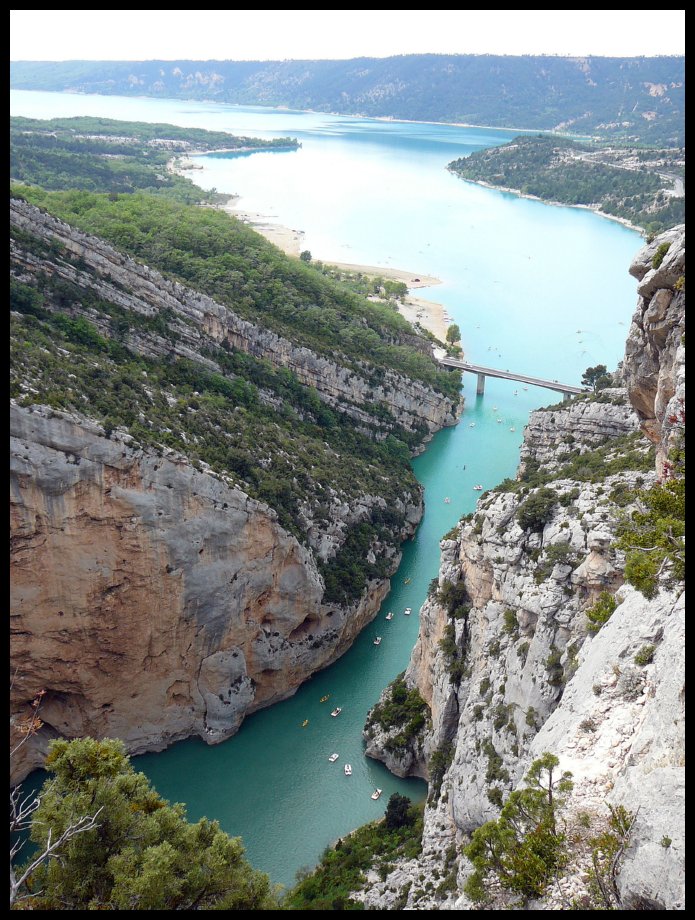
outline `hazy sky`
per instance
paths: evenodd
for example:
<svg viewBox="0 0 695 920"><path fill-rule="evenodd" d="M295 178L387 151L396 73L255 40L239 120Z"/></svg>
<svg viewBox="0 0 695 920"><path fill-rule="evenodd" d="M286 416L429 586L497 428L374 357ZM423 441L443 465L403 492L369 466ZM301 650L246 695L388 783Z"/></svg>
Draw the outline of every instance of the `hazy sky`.
<svg viewBox="0 0 695 920"><path fill-rule="evenodd" d="M11 60L117 59L122 60L173 59L178 58L256 60L343 58L431 52L440 53L544 54L624 56L668 54L684 54L684 11L574 11L370 10L158 11L136 10L125 11L15 10L11 12Z"/></svg>

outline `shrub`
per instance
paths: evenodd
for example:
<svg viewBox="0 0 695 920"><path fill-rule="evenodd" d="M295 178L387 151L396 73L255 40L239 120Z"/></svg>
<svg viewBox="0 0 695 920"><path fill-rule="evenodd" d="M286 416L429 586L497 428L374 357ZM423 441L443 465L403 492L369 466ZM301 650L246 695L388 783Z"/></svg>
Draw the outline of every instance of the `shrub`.
<svg viewBox="0 0 695 920"><path fill-rule="evenodd" d="M522 529L534 532L541 532L552 516L553 509L558 500L558 495L556 491L547 487L543 487L539 489L524 502L517 511L517 519Z"/></svg>
<svg viewBox="0 0 695 920"><path fill-rule="evenodd" d="M651 265L654 270L658 269L661 265L670 247L670 243L666 242L662 242L657 248L652 258Z"/></svg>
<svg viewBox="0 0 695 920"><path fill-rule="evenodd" d="M454 745L449 741L445 741L432 753L428 765L430 793L427 801L434 802L439 798L443 778L453 759L455 751Z"/></svg>
<svg viewBox="0 0 695 920"><path fill-rule="evenodd" d="M645 644L635 655L633 659L636 665L645 666L652 662L656 650L656 646L652 644Z"/></svg>
<svg viewBox="0 0 695 920"><path fill-rule="evenodd" d="M518 636L519 626L515 611L506 608L503 615L504 621L503 632L509 635Z"/></svg>
<svg viewBox="0 0 695 920"><path fill-rule="evenodd" d="M589 631L596 632L608 621L618 605L613 595L606 591L602 591L597 600L592 606L585 611L587 619L589 620Z"/></svg>

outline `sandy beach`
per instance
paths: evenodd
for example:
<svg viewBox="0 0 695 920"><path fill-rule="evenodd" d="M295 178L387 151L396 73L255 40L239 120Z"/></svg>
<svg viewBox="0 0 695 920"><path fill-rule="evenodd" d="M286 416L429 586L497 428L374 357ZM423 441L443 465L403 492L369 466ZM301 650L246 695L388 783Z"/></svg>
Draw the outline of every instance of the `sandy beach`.
<svg viewBox="0 0 695 920"><path fill-rule="evenodd" d="M300 230L286 227L273 221L272 216L238 209L241 199L237 196L230 196L227 202L220 207L258 232L288 255L292 257L298 258L303 248L304 233ZM436 302L409 295L401 302L397 302L398 311L412 324L419 324L443 341L451 321L443 305ZM343 271L359 272L370 277L375 277L404 282L410 290L442 284L441 280L433 276L396 268L337 262L320 260ZM321 258L314 253L314 258Z"/></svg>

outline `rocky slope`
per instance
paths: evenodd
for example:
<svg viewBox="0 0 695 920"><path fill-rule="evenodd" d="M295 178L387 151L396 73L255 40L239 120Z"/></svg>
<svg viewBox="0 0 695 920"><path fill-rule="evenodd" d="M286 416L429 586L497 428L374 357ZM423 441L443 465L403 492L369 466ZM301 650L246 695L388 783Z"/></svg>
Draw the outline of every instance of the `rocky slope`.
<svg viewBox="0 0 695 920"><path fill-rule="evenodd" d="M421 493L403 458L392 463L375 449L392 433L410 432L414 443L456 417L457 403L403 373L361 363L348 367L237 316L233 311L18 199L12 201L12 282L18 308L12 316L14 398L11 402L11 510L12 734L16 742L35 695L42 691L41 730L22 745L11 766L16 780L41 763L51 737L88 735L121 737L131 752L153 751L193 734L213 744L234 734L246 714L292 694L303 680L341 655L377 610L400 558L399 543L413 532L422 512ZM341 552L365 580L344 585ZM123 407L138 437L108 416ZM364 456L348 454L355 444Z"/></svg>
<svg viewBox="0 0 695 920"><path fill-rule="evenodd" d="M19 277L45 274L89 288L106 300L134 313L150 317L168 310L175 317L175 342L165 339L145 343L131 339L126 342L130 347L151 354L167 355L173 347L175 354L200 361L203 346L210 341L268 360L273 366L291 369L302 383L313 387L327 404L353 417L367 428L392 429L394 422L409 431L420 430L423 425L429 433L456 422L459 405L424 384L391 370L385 370L379 382L374 381L374 367L345 366L244 319L206 295L163 277L161 273L127 256L100 238L87 234L20 199L10 199L10 224L38 240L59 245L79 260L78 264L39 255L35 248L14 243L13 254ZM388 419L382 423L365 407L382 402L388 409Z"/></svg>
<svg viewBox="0 0 695 920"><path fill-rule="evenodd" d="M431 708L431 723L395 757L386 747L394 732L381 732L368 740L368 753L403 771L430 776L422 857L400 865L384 879L370 876L368 887L358 895L369 909L387 909L398 896L408 909L477 909L461 892L472 866L457 849L458 864L452 866L450 846L466 844L475 828L496 817L507 794L519 785L534 758L550 751L575 777L565 816L573 845L569 863L540 901L527 903L529 909L570 909L572 902L600 910L590 891L591 837L607 830L607 803L623 806L636 817L617 883L623 909L684 909L683 584L663 579L652 600L623 582L624 554L614 547L618 520L639 506L639 494L672 472L666 456L682 431L684 292L677 289L682 270L682 231L658 238L638 256L632 271L642 277L639 306L628 340L623 371L630 399L657 453L637 434L638 418L622 405L620 390L606 391L601 401L582 401L532 414L525 436L521 479L481 498L476 511L443 544L438 589L422 607L419 636L405 678L406 686L418 689ZM600 631L591 631L587 613L604 593L614 596L615 610ZM491 909L507 909L515 900L493 885L489 893ZM671 244L661 268L648 268L664 242Z"/></svg>

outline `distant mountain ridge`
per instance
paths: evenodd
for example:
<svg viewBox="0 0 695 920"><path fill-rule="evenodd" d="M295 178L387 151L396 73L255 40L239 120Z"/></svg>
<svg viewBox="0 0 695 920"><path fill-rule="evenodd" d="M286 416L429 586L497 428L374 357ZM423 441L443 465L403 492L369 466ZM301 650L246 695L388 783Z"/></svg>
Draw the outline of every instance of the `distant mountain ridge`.
<svg viewBox="0 0 695 920"><path fill-rule="evenodd" d="M624 58L426 54L383 58L313 61L252 61L34 62L22 61L11 64L11 87L21 89L170 97L244 104L275 106L378 117L563 131L665 145L682 145L684 129L684 56Z"/></svg>

